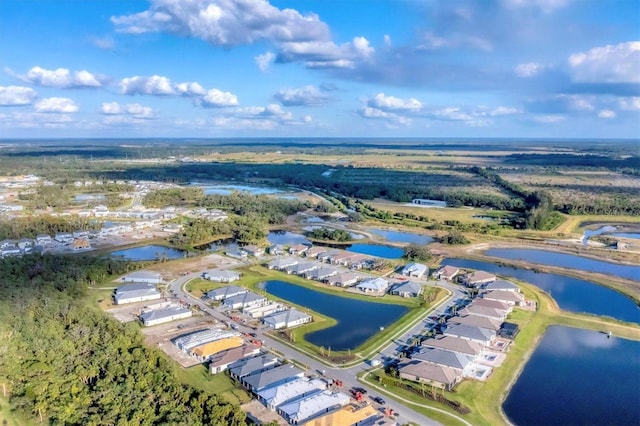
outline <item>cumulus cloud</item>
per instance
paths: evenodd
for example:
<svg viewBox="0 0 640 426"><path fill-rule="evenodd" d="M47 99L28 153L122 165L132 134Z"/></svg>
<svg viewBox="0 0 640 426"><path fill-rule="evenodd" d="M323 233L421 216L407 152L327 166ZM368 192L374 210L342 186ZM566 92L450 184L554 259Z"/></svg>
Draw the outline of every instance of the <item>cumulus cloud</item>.
<svg viewBox="0 0 640 426"><path fill-rule="evenodd" d="M138 76L123 78L120 82L120 88L122 93L128 95L134 95L138 94L143 95L172 95L176 94L171 80L166 77L155 75L149 77L143 76Z"/></svg>
<svg viewBox="0 0 640 426"><path fill-rule="evenodd" d="M272 52L269 51L259 55L254 58L259 68L262 72L266 72L271 64L277 56Z"/></svg>
<svg viewBox="0 0 640 426"><path fill-rule="evenodd" d="M358 62L370 59L376 50L370 46L368 39L362 37L355 37L352 41L338 45L331 41L314 41L282 43L276 61L282 63L298 61L303 61L308 68L354 68Z"/></svg>
<svg viewBox="0 0 640 426"><path fill-rule="evenodd" d="M270 104L265 106L251 106L239 108L227 109L224 114L217 116L213 118L213 124L217 127L242 130L271 130L283 126L307 126L312 125L313 121L310 115L306 115L300 118L294 117L292 113L283 109L279 104Z"/></svg>
<svg viewBox="0 0 640 426"><path fill-rule="evenodd" d="M36 112L43 113L63 113L65 114L78 112L79 108L74 101L68 98L52 97L42 99L35 103L34 108Z"/></svg>
<svg viewBox="0 0 640 426"><path fill-rule="evenodd" d="M615 111L609 110L600 110L598 113L598 118L607 119L612 119L616 117L616 115Z"/></svg>
<svg viewBox="0 0 640 426"><path fill-rule="evenodd" d="M378 93L376 96L368 100L367 105L374 108L385 111L395 111L399 110L410 111L420 111L423 107L422 103L415 98L403 99L391 96L387 96L383 93Z"/></svg>
<svg viewBox="0 0 640 426"><path fill-rule="evenodd" d="M105 115L126 115L141 119L148 119L153 117L153 109L150 107L143 106L137 103L131 104L122 105L116 102L112 102L108 103L102 103L100 108L100 112Z"/></svg>
<svg viewBox="0 0 640 426"><path fill-rule="evenodd" d="M525 8L530 7L537 8L541 10L546 13L549 13L557 9L564 7L569 4L571 0L500 0L504 5L509 8Z"/></svg>
<svg viewBox="0 0 640 426"><path fill-rule="evenodd" d="M618 100L620 109L627 111L640 111L640 97L623 97Z"/></svg>
<svg viewBox="0 0 640 426"><path fill-rule="evenodd" d="M638 65L640 62L640 41L632 41L613 45L608 45L600 47L595 47L585 52L581 52L570 55L568 59L574 81L588 83L640 83L640 72L638 72Z"/></svg>
<svg viewBox="0 0 640 426"><path fill-rule="evenodd" d="M207 92L199 83L195 82L186 82L180 83L175 86L176 90L181 94L187 96L204 96Z"/></svg>
<svg viewBox="0 0 640 426"><path fill-rule="evenodd" d="M468 47L484 51L489 51L493 50L493 44L488 40L480 36L474 35L469 35L457 33L445 36L439 36L430 31L424 32L422 43L418 45L418 49L430 50L443 49L447 49L463 47Z"/></svg>
<svg viewBox="0 0 640 426"><path fill-rule="evenodd" d="M37 96L36 92L32 88L19 86L0 86L0 106L20 106L32 104Z"/></svg>
<svg viewBox="0 0 640 426"><path fill-rule="evenodd" d="M200 98L197 101L198 104L204 107L211 108L219 108L224 107L235 106L239 104L238 99L236 95L230 92L224 92L217 89L210 89Z"/></svg>
<svg viewBox="0 0 640 426"><path fill-rule="evenodd" d="M265 0L151 0L150 9L135 14L110 17L118 32L137 34L152 32L165 32L182 36L197 37L217 46L232 46L252 43L263 40L279 43L329 39L329 27L314 14L304 15L293 9L278 9Z"/></svg>
<svg viewBox="0 0 640 426"><path fill-rule="evenodd" d="M115 42L112 37L108 36L104 36L106 37L92 37L91 39L91 43L96 47L106 50L111 50L115 48Z"/></svg>
<svg viewBox="0 0 640 426"><path fill-rule="evenodd" d="M532 120L538 123L543 124L555 124L563 121L567 118L566 117L561 115L537 115L532 117Z"/></svg>
<svg viewBox="0 0 640 426"><path fill-rule="evenodd" d="M366 119L382 120L389 125L394 126L400 125L401 126L409 126L412 122L410 118L392 112L384 111L380 109L364 105L360 110L356 111L360 116Z"/></svg>
<svg viewBox="0 0 640 426"><path fill-rule="evenodd" d="M26 82L36 85L49 87L68 88L81 88L102 87L104 83L104 78L91 73L85 70L76 71L72 72L68 69L64 68L60 68L53 70L49 70L36 66L29 70L25 75L16 75L17 77Z"/></svg>
<svg viewBox="0 0 640 426"><path fill-rule="evenodd" d="M314 106L326 104L331 99L325 92L313 85L308 85L300 88L286 88L279 91L272 97L285 106Z"/></svg>
<svg viewBox="0 0 640 426"><path fill-rule="evenodd" d="M518 65L513 69L517 76L524 78L529 78L534 77L540 74L548 67L542 64L533 62L528 63L524 63Z"/></svg>

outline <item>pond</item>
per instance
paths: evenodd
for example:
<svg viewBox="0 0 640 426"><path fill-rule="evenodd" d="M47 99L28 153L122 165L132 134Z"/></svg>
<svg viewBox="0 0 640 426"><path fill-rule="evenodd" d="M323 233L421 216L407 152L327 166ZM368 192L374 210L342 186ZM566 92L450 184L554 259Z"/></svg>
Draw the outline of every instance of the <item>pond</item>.
<svg viewBox="0 0 640 426"><path fill-rule="evenodd" d="M176 259L184 257L186 252L178 249L168 247L153 245L146 245L148 246L143 246L111 252L112 257L113 256L121 257L127 260L136 261L142 261L157 260L163 257L167 259Z"/></svg>
<svg viewBox="0 0 640 426"><path fill-rule="evenodd" d="M290 245L304 244L309 245L313 244L303 235L286 231L272 231L267 234L267 239L271 244Z"/></svg>
<svg viewBox="0 0 640 426"><path fill-rule="evenodd" d="M232 184L213 184L191 183L190 186L197 186L202 188L205 195L229 195L235 191L246 192L255 195L267 195L280 193L283 191L270 187L266 187Z"/></svg>
<svg viewBox="0 0 640 426"><path fill-rule="evenodd" d="M357 253L369 255L389 259L397 259L401 258L404 254L404 250L400 248L382 245L366 244L353 244L345 247L347 251Z"/></svg>
<svg viewBox="0 0 640 426"><path fill-rule="evenodd" d="M613 337L609 338L603 333L560 326L550 326L511 390L503 405L506 415L516 425L636 425L640 424L640 387L637 382L640 375L640 342Z"/></svg>
<svg viewBox="0 0 640 426"><path fill-rule="evenodd" d="M636 239L640 239L640 233L635 233L619 232L615 232L610 234L611 236L625 238Z"/></svg>
<svg viewBox="0 0 640 426"><path fill-rule="evenodd" d="M331 327L310 333L305 336L306 340L320 347L330 348L334 350L343 350L354 349L379 332L381 327L388 327L409 311L408 307L392 304L386 304L353 299L325 293L283 281L268 281L263 284L266 291L271 294L336 320L337 324Z"/></svg>
<svg viewBox="0 0 640 426"><path fill-rule="evenodd" d="M430 236L412 233L387 230L373 228L369 230L372 233L380 236L391 242L398 242L414 244L425 245L430 243L435 240Z"/></svg>
<svg viewBox="0 0 640 426"><path fill-rule="evenodd" d="M640 310L632 299L618 292L591 282L571 277L548 273L539 273L534 271L487 262L464 259L449 258L443 260L441 264L484 271L496 274L510 276L535 285L550 294L558 304L560 308L571 312L588 313L598 315L604 315L624 321L640 323Z"/></svg>
<svg viewBox="0 0 640 426"><path fill-rule="evenodd" d="M484 251L484 254L505 259L516 260L524 260L528 262L552 266L556 266L593 272L603 273L633 280L640 280L640 266L625 265L602 261L588 258L571 254L543 250L529 249L502 248L495 248Z"/></svg>

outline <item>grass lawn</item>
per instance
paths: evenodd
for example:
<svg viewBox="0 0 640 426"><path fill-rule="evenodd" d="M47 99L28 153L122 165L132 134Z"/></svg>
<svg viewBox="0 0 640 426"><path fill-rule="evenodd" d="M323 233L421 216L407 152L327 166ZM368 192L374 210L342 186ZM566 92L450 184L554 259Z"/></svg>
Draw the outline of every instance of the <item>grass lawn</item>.
<svg viewBox="0 0 640 426"><path fill-rule="evenodd" d="M21 426L30 424L34 424L28 421L22 416L18 413L11 410L8 400L0 395L0 423L4 426Z"/></svg>
<svg viewBox="0 0 640 426"><path fill-rule="evenodd" d="M228 402L239 405L249 401L252 397L244 390L235 384L227 374L221 373L215 375L211 375L206 367L202 364L188 368L176 368L176 373L179 379L182 383L187 384L201 390L218 395Z"/></svg>
<svg viewBox="0 0 640 426"><path fill-rule="evenodd" d="M200 278L195 278L187 282L186 289L187 291L197 298L201 298L204 294L212 289L234 284L236 283L219 283L207 280Z"/></svg>

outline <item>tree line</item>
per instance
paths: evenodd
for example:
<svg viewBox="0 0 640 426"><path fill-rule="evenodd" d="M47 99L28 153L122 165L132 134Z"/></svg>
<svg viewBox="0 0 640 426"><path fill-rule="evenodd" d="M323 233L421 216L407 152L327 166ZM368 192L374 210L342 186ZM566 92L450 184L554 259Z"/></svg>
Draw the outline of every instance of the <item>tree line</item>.
<svg viewBox="0 0 640 426"><path fill-rule="evenodd" d="M0 389L9 400L11 407L35 422L72 425L135 424L145 425L164 424L202 425L207 424L244 425L246 417L239 407L226 403L217 396L180 384L172 365L158 349L146 347L136 325L123 325L85 302L84 296L90 283L123 274L131 267L126 261L84 256L45 256L0 259L0 268L3 272L0 285Z"/></svg>

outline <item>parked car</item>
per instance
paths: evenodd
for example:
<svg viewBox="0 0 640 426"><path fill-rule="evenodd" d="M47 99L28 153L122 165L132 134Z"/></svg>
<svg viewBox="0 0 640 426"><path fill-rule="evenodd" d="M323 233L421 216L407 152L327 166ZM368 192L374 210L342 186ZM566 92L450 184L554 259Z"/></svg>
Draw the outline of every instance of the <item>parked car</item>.
<svg viewBox="0 0 640 426"><path fill-rule="evenodd" d="M382 398L378 396L374 397L372 397L372 400L381 405L385 405L386 403L386 401Z"/></svg>

